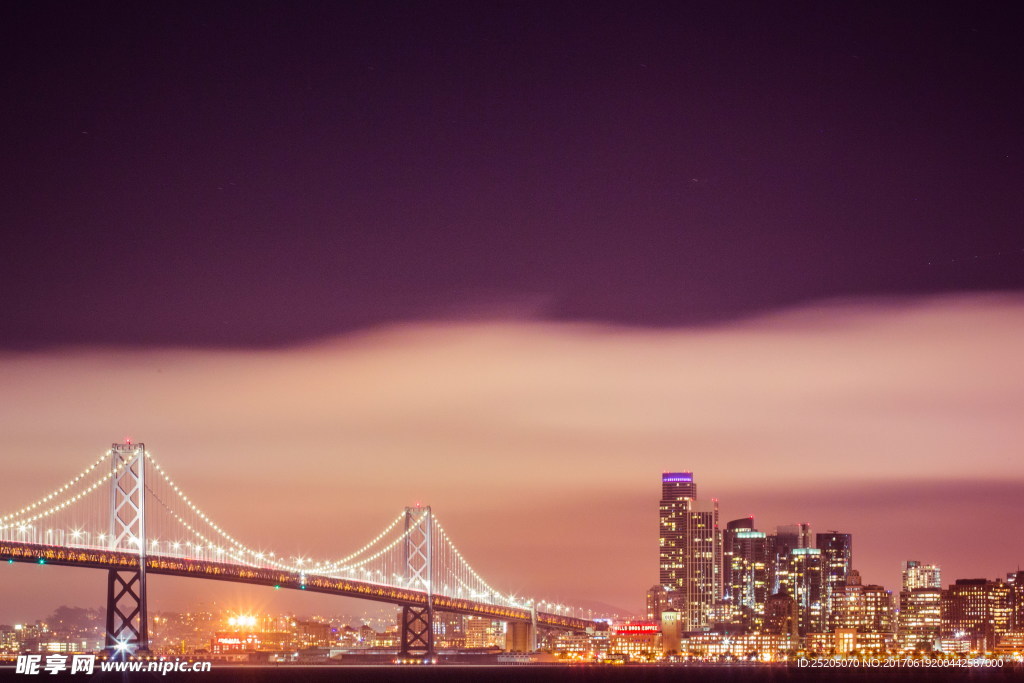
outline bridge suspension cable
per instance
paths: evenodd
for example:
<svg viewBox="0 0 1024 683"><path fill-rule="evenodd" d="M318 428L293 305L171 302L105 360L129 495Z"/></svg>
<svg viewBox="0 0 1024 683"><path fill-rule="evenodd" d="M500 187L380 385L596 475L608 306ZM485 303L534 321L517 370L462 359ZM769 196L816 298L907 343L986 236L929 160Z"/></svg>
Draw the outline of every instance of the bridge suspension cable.
<svg viewBox="0 0 1024 683"><path fill-rule="evenodd" d="M303 576L362 581L508 607L533 609L544 604L558 612L567 608L545 601L536 602L501 593L485 580L460 551L434 513L419 514L420 507L406 509L363 546L341 557L320 562L304 557L289 558L246 545L197 506L148 450L143 454L157 476L146 478L142 495L152 501L146 517L146 555L174 557L207 562L222 562L292 572ZM110 500L94 494L122 472L125 465L116 459L105 470L102 466L113 456L108 450L72 479L33 502L0 517L0 539L22 542L99 548L139 552L140 538L111 538ZM419 552L430 558L429 571L412 567L410 557ZM50 528L36 529L36 523L45 519ZM124 544L112 549L110 543Z"/></svg>
<svg viewBox="0 0 1024 683"><path fill-rule="evenodd" d="M34 502L14 512L0 516L0 523L1 523L24 516L33 510L47 503L56 497L75 486L77 483L89 475L92 471L106 460L112 453L108 450L94 462L72 479L65 484ZM108 472L103 478L104 480L111 478Z"/></svg>

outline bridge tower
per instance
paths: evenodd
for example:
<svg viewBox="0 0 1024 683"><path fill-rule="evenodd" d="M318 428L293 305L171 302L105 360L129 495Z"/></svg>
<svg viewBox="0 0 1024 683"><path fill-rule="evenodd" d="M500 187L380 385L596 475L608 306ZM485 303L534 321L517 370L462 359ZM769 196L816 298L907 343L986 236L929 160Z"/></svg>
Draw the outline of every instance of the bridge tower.
<svg viewBox="0 0 1024 683"><path fill-rule="evenodd" d="M401 617L401 656L430 658L434 655L433 610L433 591L432 514L430 506L405 507L405 534L404 549L406 585L411 589L425 591L427 598L425 606L403 606Z"/></svg>
<svg viewBox="0 0 1024 683"><path fill-rule="evenodd" d="M134 444L128 439L124 444L113 444L111 448L110 534L108 547L112 550L127 550L138 553L138 568L124 570L112 569L108 572L105 649L113 659L123 659L136 652L149 650L149 642L146 597L145 471L146 467L146 453L144 444Z"/></svg>

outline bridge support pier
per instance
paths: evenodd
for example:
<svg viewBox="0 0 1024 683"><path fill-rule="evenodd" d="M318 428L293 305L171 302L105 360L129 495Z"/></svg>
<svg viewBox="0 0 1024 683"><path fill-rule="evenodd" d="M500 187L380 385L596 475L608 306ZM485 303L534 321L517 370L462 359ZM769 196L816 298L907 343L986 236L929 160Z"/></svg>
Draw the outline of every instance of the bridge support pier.
<svg viewBox="0 0 1024 683"><path fill-rule="evenodd" d="M431 607L421 607L403 606L401 618L401 657L416 657L429 658L434 656L433 611Z"/></svg>
<svg viewBox="0 0 1024 683"><path fill-rule="evenodd" d="M145 481L145 445L129 443L113 444L111 449L110 534L108 548L115 550L129 550L138 553L138 567L130 570L109 570L108 577L105 648L110 658L122 660L138 652L148 652L149 646L146 588Z"/></svg>
<svg viewBox="0 0 1024 683"><path fill-rule="evenodd" d="M509 652L532 652L536 650L536 628L531 622L513 621L507 622L505 650Z"/></svg>
<svg viewBox="0 0 1024 683"><path fill-rule="evenodd" d="M108 577L105 650L111 658L121 660L138 651L148 651L148 625L146 609L145 571L125 571L109 570Z"/></svg>

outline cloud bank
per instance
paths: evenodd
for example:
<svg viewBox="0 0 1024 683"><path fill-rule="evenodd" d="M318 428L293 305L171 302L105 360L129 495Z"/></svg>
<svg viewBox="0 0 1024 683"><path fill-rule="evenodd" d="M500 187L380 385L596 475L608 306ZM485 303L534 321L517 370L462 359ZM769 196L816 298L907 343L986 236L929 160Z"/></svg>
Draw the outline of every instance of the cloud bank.
<svg viewBox="0 0 1024 683"><path fill-rule="evenodd" d="M480 321L401 325L278 351L72 349L0 356L0 446L9 474L0 484L0 497L11 509L72 475L110 443L126 435L145 442L192 497L236 536L279 550L331 557L363 542L408 503L430 503L471 562L497 587L544 596L599 600L639 611L643 591L657 580L657 503L662 470L694 470L701 496L720 498L724 520L753 513L762 528L797 520L854 533L854 561L867 579L897 589L899 563L908 558L940 562L948 578L1003 574L1024 561L1024 527L1015 504L1024 492L1024 296L994 295L893 301L829 302L715 327L661 330L523 321ZM969 532L970 548L947 538L944 533Z"/></svg>

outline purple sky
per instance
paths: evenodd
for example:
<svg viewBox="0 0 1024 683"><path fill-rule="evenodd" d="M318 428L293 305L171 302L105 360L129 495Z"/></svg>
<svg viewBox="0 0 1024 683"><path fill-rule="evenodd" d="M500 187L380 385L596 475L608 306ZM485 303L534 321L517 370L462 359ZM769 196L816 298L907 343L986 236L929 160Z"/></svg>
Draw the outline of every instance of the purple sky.
<svg viewBox="0 0 1024 683"><path fill-rule="evenodd" d="M693 469L704 493L721 497L726 518L754 513L763 528L796 520L852 532L865 579L894 587L900 560L941 561L953 575L997 575L1016 568L1021 550L1006 543L1024 480L1020 467L1024 262L1024 137L1018 120L1024 99L1015 65L1024 61L1018 21L1002 7L796 3L618 5L346 3L180 3L160 7L38 3L5 6L0 17L3 242L0 254L0 458L25 468L0 485L3 500L29 500L127 432L147 442L213 515L249 534L237 492L287 488L262 521L305 514L305 473L279 478L273 466L288 448L320 453L339 487L333 508L360 518L338 541L346 548L413 499L432 500L468 556L507 587L636 608L656 574L654 509L661 470ZM19 570L27 584L61 601L96 604L100 594L71 580L51 588ZM331 554L315 524L306 538L269 534ZM960 528L978 545L958 550L941 533ZM548 550L554 559L536 571L514 564Z"/></svg>
<svg viewBox="0 0 1024 683"><path fill-rule="evenodd" d="M666 326L694 324L829 297L1021 288L1024 283L1021 111L1024 97L1014 65L1024 61L1016 23L1000 7L791 3L688 4L412 3L177 3L166 7L32 2L5 8L1 27L4 249L0 250L0 294L5 315L0 345L13 349L70 344L264 346L327 336L385 322L460 316L480 310L528 310L546 319Z"/></svg>

